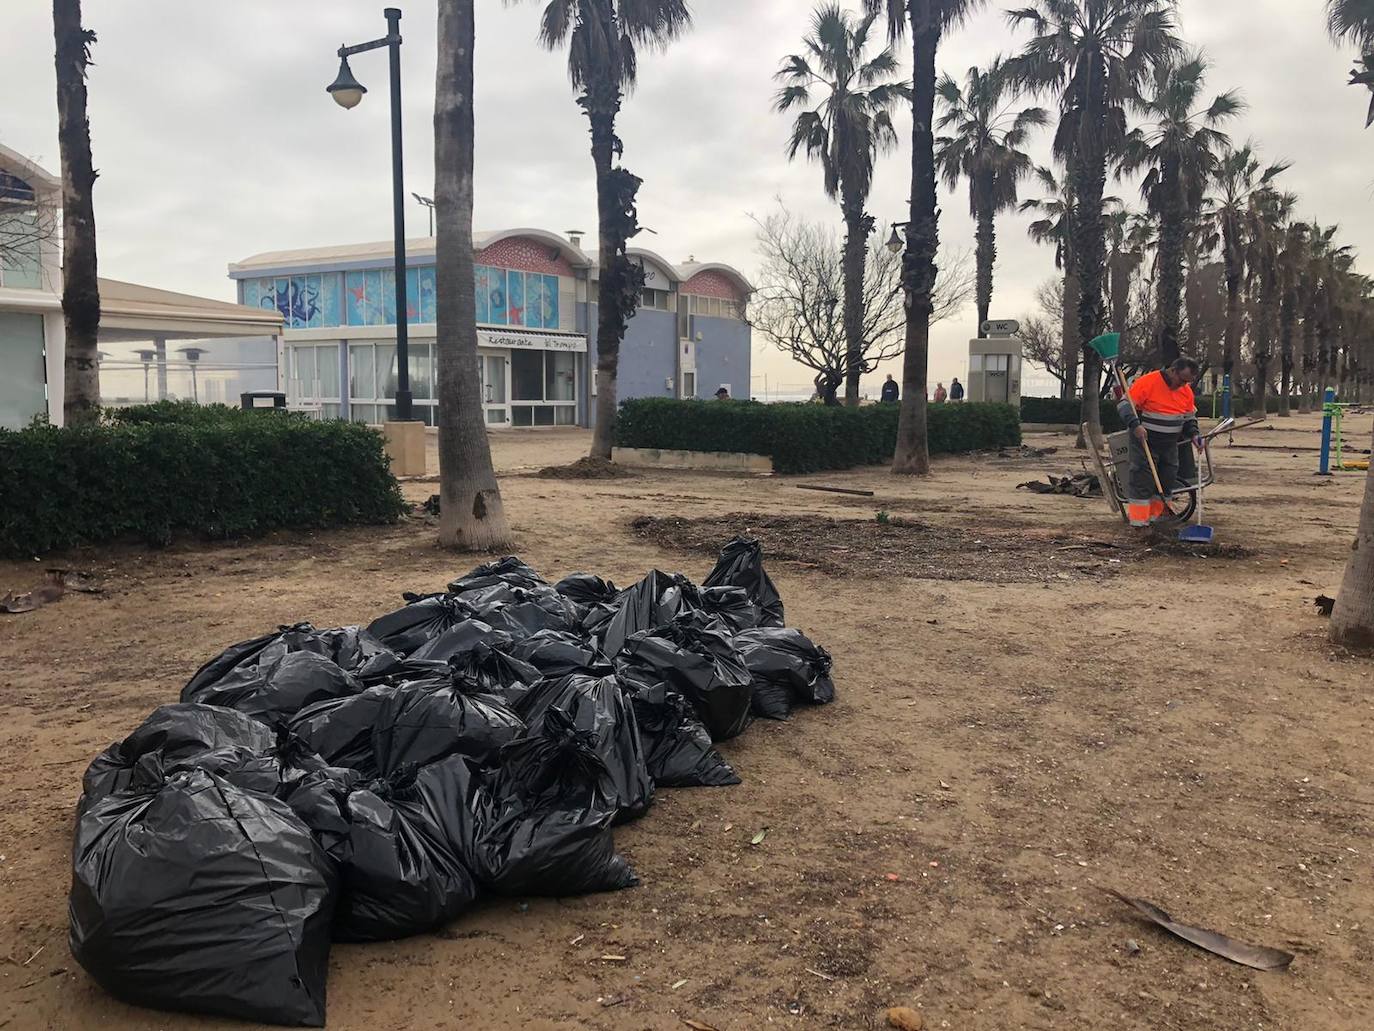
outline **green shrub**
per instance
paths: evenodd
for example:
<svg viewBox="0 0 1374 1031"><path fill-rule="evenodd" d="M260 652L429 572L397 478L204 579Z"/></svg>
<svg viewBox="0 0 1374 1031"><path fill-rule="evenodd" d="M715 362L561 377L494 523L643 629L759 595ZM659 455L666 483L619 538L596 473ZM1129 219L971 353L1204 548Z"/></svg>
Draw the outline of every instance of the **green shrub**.
<svg viewBox="0 0 1374 1031"><path fill-rule="evenodd" d="M247 418L259 418L265 415L277 418L302 419L308 418L301 413L290 413L273 409L244 409L217 403L204 405L189 401L164 400L155 403L107 408L102 411L105 421L118 424L186 425L202 425L217 424Z"/></svg>
<svg viewBox="0 0 1374 1031"><path fill-rule="evenodd" d="M897 405L871 405L853 409L812 404L763 404L729 401L686 401L647 397L623 402L617 427L617 446L711 452L741 452L770 456L777 472L800 473L888 463L894 454L899 413ZM1003 404L943 404L928 407L928 442L931 453L952 453L1020 444L1020 429L1015 409Z"/></svg>
<svg viewBox="0 0 1374 1031"><path fill-rule="evenodd" d="M1081 402L1079 398L1068 399L1036 397L1022 397L1020 410L1021 422L1030 424L1077 425L1081 422ZM1104 400L1101 404L1102 426L1106 432L1113 432L1124 428L1114 403Z"/></svg>
<svg viewBox="0 0 1374 1031"><path fill-rule="evenodd" d="M378 432L350 423L277 418L258 413L229 416L223 408L217 421L209 416L181 424L174 420L122 422L80 428L34 427L18 431L0 430L0 555L29 556L69 546L133 537L161 545L180 535L222 538L257 535L273 529L393 522L404 509L399 487L389 468Z"/></svg>

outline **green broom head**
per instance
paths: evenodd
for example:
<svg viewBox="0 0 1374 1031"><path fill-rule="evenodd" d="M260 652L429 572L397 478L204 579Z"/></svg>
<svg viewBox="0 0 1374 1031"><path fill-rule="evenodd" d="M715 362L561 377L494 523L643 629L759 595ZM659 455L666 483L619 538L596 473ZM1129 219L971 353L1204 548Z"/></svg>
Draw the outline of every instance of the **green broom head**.
<svg viewBox="0 0 1374 1031"><path fill-rule="evenodd" d="M1092 340L1089 345L1103 360L1109 362L1118 358L1120 351L1120 333L1106 333Z"/></svg>

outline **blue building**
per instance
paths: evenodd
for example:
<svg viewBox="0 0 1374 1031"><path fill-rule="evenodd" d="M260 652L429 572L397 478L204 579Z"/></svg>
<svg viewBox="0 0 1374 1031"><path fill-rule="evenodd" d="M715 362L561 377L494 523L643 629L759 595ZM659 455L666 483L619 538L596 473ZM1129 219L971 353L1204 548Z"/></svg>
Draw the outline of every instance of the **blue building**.
<svg viewBox="0 0 1374 1031"><path fill-rule="evenodd" d="M588 426L594 410L597 255L583 251L579 239L536 229L516 229L474 235L481 399L489 427ZM394 419L396 287L390 243L262 253L229 266L241 304L276 311L285 321L280 377L292 406L318 408L324 417L376 423ZM745 315L753 288L743 275L727 265L691 262L677 267L649 250L630 251L644 269L646 282L639 311L629 325L621 352L618 383L619 397L710 397L723 385L735 396L746 396L750 385L751 331ZM410 351L409 372L417 417L433 427L437 421L435 358L435 240L428 238L408 242L406 287Z"/></svg>

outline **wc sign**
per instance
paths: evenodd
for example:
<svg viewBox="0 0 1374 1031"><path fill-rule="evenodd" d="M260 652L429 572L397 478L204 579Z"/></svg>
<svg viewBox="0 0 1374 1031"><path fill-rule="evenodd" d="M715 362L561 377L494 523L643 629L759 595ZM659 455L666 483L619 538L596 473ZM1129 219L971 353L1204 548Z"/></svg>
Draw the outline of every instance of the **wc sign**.
<svg viewBox="0 0 1374 1031"><path fill-rule="evenodd" d="M987 320L981 324L981 331L985 337L997 338L1014 336L1019 332L1020 326L1019 322L1015 320Z"/></svg>

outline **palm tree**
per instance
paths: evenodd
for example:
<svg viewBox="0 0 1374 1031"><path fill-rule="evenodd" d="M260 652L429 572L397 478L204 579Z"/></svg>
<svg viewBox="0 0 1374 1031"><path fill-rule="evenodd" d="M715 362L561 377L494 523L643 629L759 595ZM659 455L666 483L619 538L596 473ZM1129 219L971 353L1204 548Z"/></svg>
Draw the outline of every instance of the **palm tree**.
<svg viewBox="0 0 1374 1031"><path fill-rule="evenodd" d="M101 401L98 360L98 334L101 311L98 281L93 191L96 174L93 164L87 108L86 72L96 33L82 27L80 0L53 0L59 143L63 186L63 306L65 329L64 388L64 422L69 425L98 420Z"/></svg>
<svg viewBox="0 0 1374 1031"><path fill-rule="evenodd" d="M591 457L610 460L617 412L617 379L619 352L628 321L634 314L643 285L643 272L627 257L627 244L639 231L635 197L642 181L617 163L624 149L616 133L616 119L625 95L636 85L639 48L666 45L690 27L691 19L686 0L549 0L542 15L540 40L550 51L567 43L569 76L581 108L589 119L592 152L597 184L600 277L598 295L597 360L597 404Z"/></svg>
<svg viewBox="0 0 1374 1031"><path fill-rule="evenodd" d="M1048 124L1048 113L1037 107L1015 112L1009 109L1016 98L1000 57L986 70L970 67L963 88L947 74L937 83L937 95L945 110L935 128L953 133L936 139L936 162L943 179L953 192L963 178L969 181L970 213L976 224L976 297L980 338L990 315L996 257L995 219L998 214L1016 207L1019 182L1031 175L1035 167L1030 157L1020 149L1025 146L1032 128Z"/></svg>
<svg viewBox="0 0 1374 1031"><path fill-rule="evenodd" d="M1167 365L1179 356L1186 247L1220 156L1230 141L1216 127L1242 110L1242 102L1234 91L1220 94L1205 108L1198 108L1209 62L1199 53L1173 64L1156 64L1149 89L1137 102L1146 125L1133 131L1127 139L1119 169L1126 174L1148 169L1141 190L1149 210L1160 221L1157 286L1158 327L1156 344L1160 362Z"/></svg>
<svg viewBox="0 0 1374 1031"><path fill-rule="evenodd" d="M937 81L937 54L943 34L983 4L983 0L864 0L866 11L886 11L890 38L896 41L910 31L913 51L912 100L912 172L903 274L907 320L899 423L892 470L895 475L926 475L930 471L927 438L927 403L929 342L939 247L937 173L935 161L934 112Z"/></svg>
<svg viewBox="0 0 1374 1031"><path fill-rule="evenodd" d="M1030 6L1007 13L1013 27L1028 27L1034 35L1011 65L1014 78L1033 91L1057 95L1061 113L1054 148L1057 155L1071 163L1076 208L1073 222L1074 254L1080 273L1079 338L1085 345L1102 332L1105 317L1103 287L1106 252L1102 214L1109 156L1119 155L1126 139L1126 107L1133 103L1156 65L1172 63L1182 49L1174 31L1174 0L1034 0ZM1082 422L1099 423L1100 362L1095 352L1085 347Z"/></svg>
<svg viewBox="0 0 1374 1031"><path fill-rule="evenodd" d="M872 184L876 157L896 146L897 138L889 111L910 94L908 85L898 78L899 62L890 45L871 57L867 52L876 11L858 19L837 4L828 2L814 11L811 32L803 41L806 53L787 56L776 78L784 84L776 99L776 109L782 113L805 106L794 123L788 147L789 159L803 151L822 165L826 196L840 201L847 234L843 252L844 274L844 324L846 340L845 402L857 407L865 347L863 302L865 265L869 240L876 222L865 210ZM824 93L817 107L810 110L814 91Z"/></svg>
<svg viewBox="0 0 1374 1031"><path fill-rule="evenodd" d="M1334 40L1354 43L1362 52L1358 65L1351 73L1350 85L1365 86L1374 94L1374 0L1327 0L1328 28ZM1374 125L1374 99L1372 97L1365 128Z"/></svg>
<svg viewBox="0 0 1374 1031"><path fill-rule="evenodd" d="M1310 251L1307 224L1296 222L1289 226L1280 257L1280 342L1281 376L1279 414L1281 418L1290 417L1290 396L1293 386L1293 373L1295 369L1295 337L1297 322L1302 306L1302 285Z"/></svg>
<svg viewBox="0 0 1374 1031"><path fill-rule="evenodd" d="M1256 373L1254 396L1255 415L1262 418L1266 415L1269 368L1279 330L1281 282L1281 255L1293 210L1297 202L1295 195L1267 189L1258 191L1252 197L1247 220L1249 284L1252 325L1252 358Z"/></svg>
<svg viewBox="0 0 1374 1031"><path fill-rule="evenodd" d="M1073 251L1072 226L1075 206L1070 174L1059 177L1050 168L1037 167L1034 174L1045 196L1039 199L1028 199L1020 205L1020 212L1040 215L1028 225L1028 234L1035 243L1055 246L1055 266L1064 273L1064 298L1061 334L1061 365L1065 373L1061 386L1061 397L1066 400L1073 397L1077 389L1077 371L1080 359L1077 316L1080 291Z"/></svg>
<svg viewBox="0 0 1374 1031"><path fill-rule="evenodd" d="M1366 482L1357 535L1332 615L1330 637L1334 643L1365 649L1374 648L1374 464L1372 464ZM1374 0L1328 0L1329 27L1334 37L1354 41L1364 52L1362 59L1363 71L1357 69L1352 75L1352 84L1364 85L1374 91ZM1374 101L1365 125L1374 124Z"/></svg>
<svg viewBox="0 0 1374 1031"><path fill-rule="evenodd" d="M509 547L512 541L494 471L481 407L477 402L480 392L472 243L474 145L473 80L474 0L440 0L438 7L438 47L435 111L435 146L438 399L440 404L439 441L441 504L440 544L464 550L487 551Z"/></svg>
<svg viewBox="0 0 1374 1031"><path fill-rule="evenodd" d="M1274 180L1291 166L1285 161L1262 167L1251 142L1240 149L1228 149L1223 152L1213 173L1215 200L1211 217L1221 239L1227 298L1226 326L1222 356L1223 375L1228 379L1233 376L1236 357L1239 351L1243 328L1241 293L1246 271L1245 223L1252 199L1258 191L1271 189Z"/></svg>

